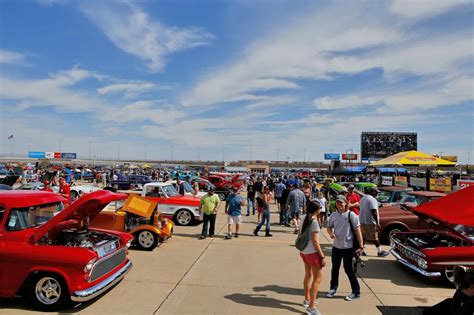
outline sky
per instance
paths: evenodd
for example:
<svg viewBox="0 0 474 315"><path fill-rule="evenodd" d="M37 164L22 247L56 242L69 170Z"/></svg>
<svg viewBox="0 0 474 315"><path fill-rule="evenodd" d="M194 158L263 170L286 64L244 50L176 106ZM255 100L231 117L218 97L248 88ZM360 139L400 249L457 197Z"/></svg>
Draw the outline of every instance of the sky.
<svg viewBox="0 0 474 315"><path fill-rule="evenodd" d="M460 0L325 1L287 0L149 0L137 1L91 0L1 0L0 6L0 150L2 155L25 154L29 151L51 151L74 152L83 157L159 160L238 160L257 159L261 160L322 161L324 153L359 153L361 131L396 132L418 132L418 150L431 154L458 155L461 163L474 160L474 85L473 2Z"/></svg>

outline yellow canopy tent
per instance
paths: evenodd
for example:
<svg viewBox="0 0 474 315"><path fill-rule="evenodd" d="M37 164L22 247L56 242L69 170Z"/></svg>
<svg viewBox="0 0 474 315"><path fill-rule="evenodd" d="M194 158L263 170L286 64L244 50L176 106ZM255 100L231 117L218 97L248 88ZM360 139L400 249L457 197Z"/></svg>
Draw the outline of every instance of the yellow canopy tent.
<svg viewBox="0 0 474 315"><path fill-rule="evenodd" d="M147 164L145 164L141 167L144 168L151 168L151 166Z"/></svg>
<svg viewBox="0 0 474 315"><path fill-rule="evenodd" d="M400 165L411 166L409 165L418 166L454 166L457 164L428 154L413 150L414 151L407 151L398 153L381 160L373 162L369 165L373 166L394 165Z"/></svg>

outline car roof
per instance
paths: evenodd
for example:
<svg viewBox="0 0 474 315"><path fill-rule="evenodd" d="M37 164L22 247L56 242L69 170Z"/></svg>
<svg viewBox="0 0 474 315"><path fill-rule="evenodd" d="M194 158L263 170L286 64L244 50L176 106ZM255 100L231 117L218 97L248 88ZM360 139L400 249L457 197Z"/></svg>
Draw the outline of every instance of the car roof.
<svg viewBox="0 0 474 315"><path fill-rule="evenodd" d="M411 191L413 192L409 192L406 194L418 196L431 197L443 197L447 195L447 194L439 192L427 191Z"/></svg>
<svg viewBox="0 0 474 315"><path fill-rule="evenodd" d="M66 200L60 195L52 192L42 191L20 190L13 190L11 191L0 191L0 203L1 203L11 208L21 208L50 203L61 202Z"/></svg>
<svg viewBox="0 0 474 315"><path fill-rule="evenodd" d="M381 186L383 187L378 187L379 190L384 191L391 191L389 192L398 191L412 191L413 189L408 187L394 186Z"/></svg>
<svg viewBox="0 0 474 315"><path fill-rule="evenodd" d="M172 185L171 183L167 182L166 183L160 182L149 182L151 183L146 183L145 186L154 186L159 187L164 186L168 186Z"/></svg>

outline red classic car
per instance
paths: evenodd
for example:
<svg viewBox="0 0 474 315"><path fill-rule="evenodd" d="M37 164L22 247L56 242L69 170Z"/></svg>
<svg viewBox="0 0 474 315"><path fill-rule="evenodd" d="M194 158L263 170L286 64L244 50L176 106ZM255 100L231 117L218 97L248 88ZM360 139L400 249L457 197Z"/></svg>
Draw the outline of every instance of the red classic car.
<svg viewBox="0 0 474 315"><path fill-rule="evenodd" d="M123 194L117 194L106 191L99 191L87 194L67 208L63 209L64 198L55 193L39 191L0 191L0 297L12 297L16 295L26 295L35 308L48 311L60 309L70 301L81 302L89 300L101 294L119 282L130 269L132 265L131 261L127 258L128 248L133 238L130 234L88 228L89 222L110 202L124 198Z"/></svg>
<svg viewBox="0 0 474 315"><path fill-rule="evenodd" d="M420 205L412 210L415 214L424 219L430 224L436 227L435 229L399 233L392 236L392 247L391 252L400 263L426 277L434 279L440 278L444 274L447 278L451 277L452 271L456 265L474 266L474 187L469 187L433 201Z"/></svg>
<svg viewBox="0 0 474 315"><path fill-rule="evenodd" d="M417 191L415 192L404 192L399 204L384 207L380 207L379 212L381 229L379 233L381 237L381 242L384 244L388 244L391 236L397 233L411 230L426 229L430 227L426 221L422 219L408 209L445 196L446 194L437 192L425 191Z"/></svg>

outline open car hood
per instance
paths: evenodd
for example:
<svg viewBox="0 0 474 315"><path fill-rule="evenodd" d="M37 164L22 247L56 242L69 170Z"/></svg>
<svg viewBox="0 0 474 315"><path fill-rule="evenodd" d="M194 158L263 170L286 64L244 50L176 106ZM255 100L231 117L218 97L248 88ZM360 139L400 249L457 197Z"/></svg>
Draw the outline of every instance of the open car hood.
<svg viewBox="0 0 474 315"><path fill-rule="evenodd" d="M128 195L109 192L110 191L101 190L85 195L60 212L50 220L44 224L38 227L34 234L34 240L37 241L41 239L44 235L55 228L59 224L64 221L71 220L75 220L79 221L88 217L90 222L109 202L126 199Z"/></svg>
<svg viewBox="0 0 474 315"><path fill-rule="evenodd" d="M51 183L53 179L57 174L57 171L46 171L41 177L39 181L42 183L46 180L47 180Z"/></svg>
<svg viewBox="0 0 474 315"><path fill-rule="evenodd" d="M474 186L470 186L459 191L450 194L444 197L423 204L411 210L419 216L425 218L430 218L441 223L446 227L450 227L454 225L461 225L474 227Z"/></svg>

